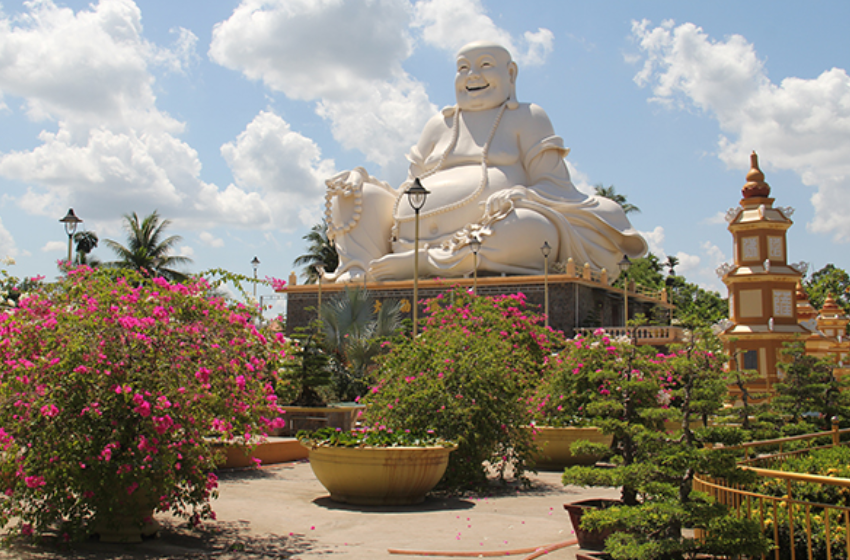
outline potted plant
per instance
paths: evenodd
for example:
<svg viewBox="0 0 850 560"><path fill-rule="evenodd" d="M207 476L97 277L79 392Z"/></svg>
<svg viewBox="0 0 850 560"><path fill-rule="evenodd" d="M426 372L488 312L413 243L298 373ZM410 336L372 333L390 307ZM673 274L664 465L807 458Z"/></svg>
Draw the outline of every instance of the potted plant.
<svg viewBox="0 0 850 560"><path fill-rule="evenodd" d="M605 539L605 549L614 558L675 559L698 554L757 556L769 550L769 544L760 532L757 522L736 517L702 495L692 491L692 478L697 471L742 481L747 474L737 468L734 455L710 449L707 443L729 443L742 440L742 434L738 429L723 427L691 429L696 420L710 415L722 407L726 393L725 362L719 343L708 331L694 332L687 344L665 353L648 346L636 346L628 340L613 340L600 331L588 338L578 338L564 351L578 365L574 377L576 390L590 395L584 414L595 425L614 437L610 457L613 468L600 469L584 466L567 468L562 478L565 484L622 488L621 505L589 511L582 509L583 519L574 521L574 526L590 530L618 530ZM682 429L670 435L663 428L665 420L674 420ZM686 535L682 530L686 527L699 530L699 538Z"/></svg>
<svg viewBox="0 0 850 560"><path fill-rule="evenodd" d="M207 282L195 278L178 284L128 271L81 267L68 270L66 278L21 298L14 310L0 311L0 436L0 483L5 494L0 513L0 523L7 527L7 537L37 536L55 528L68 539L82 539L95 530L104 539L138 540L142 532L156 530L150 519L154 512L167 510L195 521L213 516L209 501L216 495L215 468L221 452L215 445L239 437L247 441L283 424L272 387L287 348L281 335L262 336L254 327L250 310L212 295Z"/></svg>
<svg viewBox="0 0 850 560"><path fill-rule="evenodd" d="M429 433L396 432L385 429L360 429L352 431L330 428L324 428L314 432L299 432L298 437L301 444L309 449L310 465L317 478L330 493L330 498L335 501L360 505L406 505L420 503L442 478L448 464L449 454L456 449L455 445Z"/></svg>
<svg viewBox="0 0 850 560"><path fill-rule="evenodd" d="M593 465L608 454L614 436L589 423L587 415L587 406L593 398L579 374L583 364L579 356L569 351L562 351L556 355L547 357L548 370L528 402L534 403L534 421L530 429L534 440L539 450L536 460L538 468L561 469L576 465ZM576 344L579 339L567 341L565 346ZM577 451L573 453L573 444Z"/></svg>
<svg viewBox="0 0 850 560"><path fill-rule="evenodd" d="M532 466L536 450L527 429L534 415L528 397L547 371L546 359L562 342L561 335L542 325L542 318L527 306L523 294L480 298L457 287L426 301L426 319L417 339L398 338L393 341L387 354L379 358L372 386L363 401L368 405L365 418L368 425L382 425L394 430L433 431L444 439L457 442L458 449L451 454L447 470L441 486L448 489L469 489L488 484L488 465L504 480L509 470L516 479L525 481L524 472Z"/></svg>

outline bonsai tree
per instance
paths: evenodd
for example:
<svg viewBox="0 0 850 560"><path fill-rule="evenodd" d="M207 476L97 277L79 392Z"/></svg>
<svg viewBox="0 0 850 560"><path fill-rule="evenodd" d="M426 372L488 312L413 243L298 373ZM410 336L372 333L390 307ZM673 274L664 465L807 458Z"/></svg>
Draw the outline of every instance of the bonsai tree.
<svg viewBox="0 0 850 560"><path fill-rule="evenodd" d="M94 523L109 524L140 502L151 510L169 511L196 521L213 515L209 502L216 494L217 442L238 438L249 440L283 424L272 388L280 365L287 355L283 336L263 336L254 328L250 310L209 295L209 286L200 279L178 284L130 271L79 267L55 284L40 288L18 301L15 310L0 310L0 444L0 486L5 494L0 510L0 524L7 528L7 537L38 535L56 529L69 540L85 538Z"/></svg>
<svg viewBox="0 0 850 560"><path fill-rule="evenodd" d="M575 339L560 356L564 367L573 372L571 394L584 401L582 414L605 432L615 436L609 453L614 468L572 467L565 470L563 483L584 486L622 487L622 506L592 512L583 518L582 527L592 529L611 528L626 529L609 536L605 549L616 559L676 559L700 553L757 555L769 549L756 522L728 515L725 509L691 490L693 478L696 472L708 473L734 480L742 480L746 473L737 469L734 456L710 448L705 444L717 442L732 443L740 441L742 435L734 429L696 428L698 421L704 421L722 406L726 389L723 368L726 359L719 353L717 341L705 332L694 335L689 343L668 353L660 353L652 347L632 345L629 340L612 340L599 330L593 337ZM684 536L683 527L703 529L705 533L702 539ZM583 452L583 446L576 444L572 451Z"/></svg>
<svg viewBox="0 0 850 560"><path fill-rule="evenodd" d="M543 326L541 317L528 308L523 294L489 297L477 297L461 289L454 289L428 301L426 305L427 319L420 335L416 339L400 337L394 340L387 354L378 358L372 386L364 400L369 406L366 422L393 430L432 431L438 436L457 443L458 449L452 453L443 483L444 487L454 489L474 488L487 483L487 462L495 468L502 481L509 466L514 476L521 480L536 451L528 429L534 411L527 401L532 389L543 378L551 352L563 344L561 335Z"/></svg>
<svg viewBox="0 0 850 560"><path fill-rule="evenodd" d="M331 368L329 355L325 352L317 338L321 338L321 333L307 333L302 331L292 335L293 348L290 354L292 359L284 363L281 373L281 379L278 385L277 394L285 404L316 407L325 405L327 391L322 391L331 385Z"/></svg>
<svg viewBox="0 0 850 560"><path fill-rule="evenodd" d="M839 380L833 373L837 363L829 359L817 358L807 354L804 343L800 341L785 344L782 354L786 361L779 367L785 371L780 382L773 385L776 393L771 402L772 408L785 415L790 424L806 424L800 428L804 431L810 431L808 424L816 424L817 428L828 431L833 415L846 422L850 419L850 393L843 390L848 386L846 380Z"/></svg>

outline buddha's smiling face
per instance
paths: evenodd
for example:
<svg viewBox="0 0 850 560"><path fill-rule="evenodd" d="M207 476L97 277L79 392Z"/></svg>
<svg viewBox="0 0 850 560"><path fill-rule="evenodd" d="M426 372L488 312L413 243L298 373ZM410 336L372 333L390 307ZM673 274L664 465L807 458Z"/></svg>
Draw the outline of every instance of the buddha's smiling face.
<svg viewBox="0 0 850 560"><path fill-rule="evenodd" d="M508 53L503 48L482 46L464 49L457 56L457 72L455 82L457 103L461 110L470 111L480 111L498 107L510 98L516 76L516 65L512 62Z"/></svg>

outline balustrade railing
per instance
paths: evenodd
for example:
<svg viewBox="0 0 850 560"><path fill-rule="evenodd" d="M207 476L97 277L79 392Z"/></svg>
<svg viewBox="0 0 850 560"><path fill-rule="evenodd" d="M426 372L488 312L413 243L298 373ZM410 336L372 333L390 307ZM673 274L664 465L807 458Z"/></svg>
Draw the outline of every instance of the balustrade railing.
<svg viewBox="0 0 850 560"><path fill-rule="evenodd" d="M850 479L801 473L780 471L767 468L792 455L841 444L841 436L850 433L850 429L839 430L835 420L833 430L793 437L755 442L725 448L742 450L746 457L739 462L742 468L755 472L760 478L760 485L746 487L723 480L699 475L694 478L694 490L706 493L718 502L724 504L741 517L757 520L765 534L773 539L775 547L771 555L761 557L779 560L850 560L850 508L836 503L818 503L795 498L795 491L801 488L798 484L814 484L837 488L836 495L848 497L846 503L850 503ZM784 487L784 495L779 496L758 492L757 488ZM785 445L802 442L809 444L804 449L784 451ZM780 449L780 453L758 454L758 448ZM814 447L815 442L829 437L827 445Z"/></svg>
<svg viewBox="0 0 850 560"><path fill-rule="evenodd" d="M616 338L626 338L634 340L637 344L645 344L656 345L676 343L684 340L684 331L681 327L673 326L642 326L638 327L601 327L609 337ZM599 328L593 328L586 327L576 329L576 332L586 336L593 334Z"/></svg>

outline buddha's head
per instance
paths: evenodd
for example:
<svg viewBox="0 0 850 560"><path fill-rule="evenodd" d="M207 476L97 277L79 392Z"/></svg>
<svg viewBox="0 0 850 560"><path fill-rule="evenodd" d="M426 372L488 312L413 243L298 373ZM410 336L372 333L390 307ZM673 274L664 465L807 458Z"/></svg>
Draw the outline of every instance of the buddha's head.
<svg viewBox="0 0 850 560"><path fill-rule="evenodd" d="M499 107L514 96L516 79L518 71L516 63L512 61L510 53L503 47L497 44L488 42L473 42L461 48L457 55L457 72L455 82L457 103L460 109L466 111L480 111Z"/></svg>

